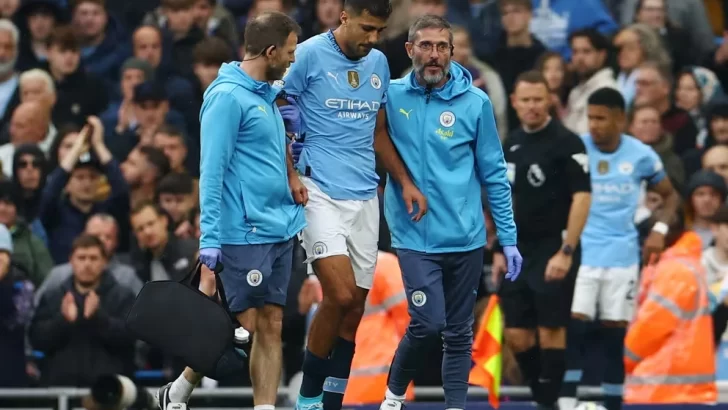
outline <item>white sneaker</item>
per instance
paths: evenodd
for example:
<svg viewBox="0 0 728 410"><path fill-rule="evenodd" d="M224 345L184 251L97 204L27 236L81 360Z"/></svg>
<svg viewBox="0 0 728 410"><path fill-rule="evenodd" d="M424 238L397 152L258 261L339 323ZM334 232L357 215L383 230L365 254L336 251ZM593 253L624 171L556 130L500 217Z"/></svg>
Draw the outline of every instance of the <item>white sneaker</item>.
<svg viewBox="0 0 728 410"><path fill-rule="evenodd" d="M382 403L380 407L380 410L402 410L404 407L404 402L399 400L389 399L385 399Z"/></svg>

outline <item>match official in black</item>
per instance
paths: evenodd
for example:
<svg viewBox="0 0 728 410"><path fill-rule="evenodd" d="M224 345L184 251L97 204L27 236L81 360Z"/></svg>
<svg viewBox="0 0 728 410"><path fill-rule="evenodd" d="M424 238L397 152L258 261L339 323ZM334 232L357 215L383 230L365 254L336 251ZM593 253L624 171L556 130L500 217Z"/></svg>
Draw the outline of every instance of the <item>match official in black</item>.
<svg viewBox="0 0 728 410"><path fill-rule="evenodd" d="M513 188L515 219L519 235L519 245L524 261L521 275L515 282L503 281L499 292L505 320L505 339L515 354L524 377L530 385L534 400L541 409L555 408L565 370L566 328L570 321L570 313L576 274L580 264L579 239L588 215L591 198L591 187L587 154L581 138L567 129L556 119L550 116L550 97L547 82L539 72L529 71L517 77L511 101L523 127L512 131L503 147L510 182ZM499 281L506 267L504 255L495 253L493 267L494 281Z"/></svg>

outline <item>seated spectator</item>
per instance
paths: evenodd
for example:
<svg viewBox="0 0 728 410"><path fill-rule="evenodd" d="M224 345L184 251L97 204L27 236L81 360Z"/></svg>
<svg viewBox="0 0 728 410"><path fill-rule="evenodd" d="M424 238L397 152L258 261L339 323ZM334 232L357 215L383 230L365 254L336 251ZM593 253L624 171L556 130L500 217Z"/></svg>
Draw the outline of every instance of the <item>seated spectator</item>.
<svg viewBox="0 0 728 410"><path fill-rule="evenodd" d="M215 79L222 64L231 61L235 59L234 53L228 49L223 41L214 37L209 37L197 44L193 52L193 70L197 79L198 85L198 98L201 103L203 93Z"/></svg>
<svg viewBox="0 0 728 410"><path fill-rule="evenodd" d="M10 20L4 19L0 19L0 129L3 129L10 120L17 106L20 102L20 97L18 83L19 78L14 66L18 55L19 39L20 35L16 26ZM0 143L5 143L9 140L0 140Z"/></svg>
<svg viewBox="0 0 728 410"><path fill-rule="evenodd" d="M187 131L193 133L199 133L199 117L200 102L194 98L194 88L192 84L193 76L189 72L189 78L182 77L176 70L171 58L172 50L171 40L163 32L159 27L147 25L137 28L133 35L133 56L150 63L154 70L154 77L163 84L174 110L183 114L186 121Z"/></svg>
<svg viewBox="0 0 728 410"><path fill-rule="evenodd" d="M15 109L10 126L10 142L0 146L0 160L2 163L2 171L8 177L12 177L13 167L12 159L13 159L16 147L25 144L36 144L44 153L48 152L56 136L57 131L51 127L49 110L42 104L38 102L24 102Z"/></svg>
<svg viewBox="0 0 728 410"><path fill-rule="evenodd" d="M30 144L19 146L16 150L13 159L13 175L12 180L15 189L18 193L17 203L18 213L20 217L32 224L32 231L47 243L47 237L44 229L37 219L42 191L45 185L48 172L48 162L44 154L38 146Z"/></svg>
<svg viewBox="0 0 728 410"><path fill-rule="evenodd" d="M44 242L32 232L27 222L18 216L18 193L12 182L0 182L0 223L11 231L14 252L13 257L13 263L18 265L25 273L27 278L32 281L36 288L39 287L53 266L53 260Z"/></svg>
<svg viewBox="0 0 728 410"><path fill-rule="evenodd" d="M21 102L37 102L41 104L48 110L53 110L57 102L57 93L55 85L51 76L45 71L41 69L32 69L22 73L19 78L20 90L20 96ZM51 122L50 127L54 126Z"/></svg>
<svg viewBox="0 0 728 410"><path fill-rule="evenodd" d="M701 262L703 267L706 271L708 284L716 297L719 297L721 293L721 284L728 274L728 207L722 206L711 219L711 228L714 240L713 245L703 251Z"/></svg>
<svg viewBox="0 0 728 410"><path fill-rule="evenodd" d="M724 145L716 145L706 151L705 152L702 158L702 169L711 171L721 176L726 182L728 185L728 146Z"/></svg>
<svg viewBox="0 0 728 410"><path fill-rule="evenodd" d="M77 30L77 35L81 41L81 54L84 68L89 72L98 76L104 80L110 85L116 84L120 67L131 54L126 30L117 19L106 12L106 0L78 0L73 2L72 17L72 27Z"/></svg>
<svg viewBox="0 0 728 410"><path fill-rule="evenodd" d="M548 84L551 95L552 112L551 116L562 120L566 114L565 108L568 96L570 91L567 76L569 73L566 66L566 63L561 55L557 52L547 51L541 55L536 63L536 70L542 73Z"/></svg>
<svg viewBox="0 0 728 410"><path fill-rule="evenodd" d="M634 105L650 105L655 107L660 111L663 129L674 136L674 150L677 154L681 155L688 151L697 147L697 138L698 130L689 113L673 104L671 98L672 82L670 72L650 61L640 66L637 75Z"/></svg>
<svg viewBox="0 0 728 410"><path fill-rule="evenodd" d="M344 5L344 0L317 0L313 2L314 9L312 15L314 19L304 19L303 24L304 37L307 38L336 29L340 24L340 18ZM412 1L408 10L410 14L416 9L420 8L419 5L422 1ZM398 42L399 49L402 50L404 46L404 42ZM406 65L399 70L399 72L404 71L408 65Z"/></svg>
<svg viewBox="0 0 728 410"><path fill-rule="evenodd" d="M4 0L0 2L0 17L8 19L13 17L17 11L20 5L20 0Z"/></svg>
<svg viewBox="0 0 728 410"><path fill-rule="evenodd" d="M158 204L162 210L166 212L170 218L170 229L176 236L187 238L192 237L193 232L192 221L192 213L196 204L194 180L186 173L170 173L160 180L157 190Z"/></svg>
<svg viewBox="0 0 728 410"><path fill-rule="evenodd" d="M131 212L131 224L139 247L131 256L132 265L142 281L179 280L183 278L196 263L198 244L197 240L177 238L169 232L168 219L160 208L152 203L142 203Z"/></svg>
<svg viewBox="0 0 728 410"><path fill-rule="evenodd" d="M18 60L16 64L16 68L23 71L35 68L41 68L47 59L47 41L55 26L63 21L65 17L58 1L54 0L26 0L17 12L15 20L19 22L20 26L27 28L20 40Z"/></svg>
<svg viewBox="0 0 728 410"><path fill-rule="evenodd" d="M125 159L138 144L147 145L151 144L155 133L163 124L167 123L185 127L185 121L181 114L170 109L168 96L162 85L158 82L150 81L138 85L134 88L132 102L134 123L130 121L124 129L117 128L106 133L105 138L109 147L115 158Z"/></svg>
<svg viewBox="0 0 728 410"><path fill-rule="evenodd" d="M10 262L13 257L13 247L9 231L5 226L0 225L0 364L0 387L28 387L28 381L26 373L26 332L31 320L33 309L33 284L28 280L23 271L19 269Z"/></svg>
<svg viewBox="0 0 728 410"><path fill-rule="evenodd" d="M56 264L66 263L68 257L72 240L83 232L87 221L91 215L101 212L108 212L120 221L127 217L129 206L129 191L118 163L103 142L103 128L99 119L91 116L88 121L94 128L85 127L68 152L62 157L59 167L53 170L43 191L39 215L49 237L49 249ZM111 187L111 193L105 201L97 202L97 193L99 178L104 173ZM88 151L86 141L90 141L91 154Z"/></svg>
<svg viewBox="0 0 728 410"><path fill-rule="evenodd" d="M709 247L713 244L713 234L711 228L711 219L720 207L725 203L728 192L728 188L723 178L719 175L711 171L703 170L696 173L690 177L687 183L685 194L685 225L687 229L693 231L701 238L703 250Z"/></svg>
<svg viewBox="0 0 728 410"><path fill-rule="evenodd" d="M134 88L140 84L151 80L154 76L154 71L149 62L132 57L125 61L121 69L119 87L120 97L115 96L100 117L108 136L115 130L121 133L128 128L135 122L133 103Z"/></svg>
<svg viewBox="0 0 728 410"><path fill-rule="evenodd" d="M200 29L209 37L219 38L225 42L231 50L237 50L238 35L233 15L221 4L223 3L216 0L196 0L193 9L194 24ZM336 13L336 18L338 23L340 13ZM332 0L338 2L342 0Z"/></svg>
<svg viewBox="0 0 728 410"><path fill-rule="evenodd" d="M664 69L669 70L671 62L668 52L664 48L658 35L651 27L644 24L633 24L621 30L614 39L614 46L618 50L617 59L619 70L617 81L619 89L628 105L631 106L636 92L636 82L638 67L648 61L653 62Z"/></svg>
<svg viewBox="0 0 728 410"><path fill-rule="evenodd" d="M182 172L186 173L190 168L195 175L199 174L199 170L185 165L191 163L188 153L187 142L183 131L173 126L164 125L156 132L152 145L157 148L163 151L169 161L170 167L170 171L177 172Z"/></svg>
<svg viewBox="0 0 728 410"><path fill-rule="evenodd" d="M688 151L683 155L683 160L687 177L701 168L701 159L705 152L710 148L717 145L728 145L728 102L716 102L709 107L707 123L709 130L704 146L701 148L695 148Z"/></svg>
<svg viewBox="0 0 728 410"><path fill-rule="evenodd" d="M153 201L155 197L158 183L170 171L169 161L162 151L150 146L140 146L131 152L125 162L121 164L121 169L124 178L130 190L131 207L133 208L138 204L144 202Z"/></svg>
<svg viewBox="0 0 728 410"><path fill-rule="evenodd" d="M48 64L46 68L53 78L56 87L57 101L54 107L52 117L55 124L66 124L71 123L81 126L85 125L87 117L99 115L106 107L109 101L108 88L103 79L91 73L86 73L81 65L81 45L70 26L57 27L48 39Z"/></svg>
<svg viewBox="0 0 728 410"><path fill-rule="evenodd" d="M117 249L119 242L119 227L114 217L108 214L95 214L88 219L85 229L84 234L94 236L101 240L104 246L108 261L106 269L113 277L119 285L127 288L135 295L140 291L143 285L132 268L127 264L123 262L126 258L122 255L117 255ZM50 289L54 289L70 278L73 272L72 265L68 263L57 266L50 270L49 274L37 290L35 296L36 305L39 302L43 294Z"/></svg>
<svg viewBox="0 0 728 410"><path fill-rule="evenodd" d="M129 289L120 285L106 269L108 261L104 245L96 236L82 235L73 241L69 255L73 276L56 287L48 289L39 302L29 332L30 343L45 354L44 365L42 369L42 381L44 386L65 386L88 387L101 375L118 374L130 376L133 368L134 339L127 333L125 322L126 316L134 301L134 295Z"/></svg>
<svg viewBox="0 0 728 410"><path fill-rule="evenodd" d="M630 113L628 129L629 133L644 143L652 147L659 156L672 183L679 190L681 186L685 183L685 173L681 159L673 150L673 137L669 133L665 133L662 128L659 111L655 107L649 106L635 106Z"/></svg>
<svg viewBox="0 0 728 410"><path fill-rule="evenodd" d="M691 116L699 132L696 138L696 144L698 148L704 147L709 133L706 115L707 108L715 98L723 96L722 87L716 75L711 71L702 67L690 67L682 70L677 76L674 93L676 106L688 112Z"/></svg>
<svg viewBox="0 0 728 410"><path fill-rule="evenodd" d="M669 17L667 11L667 0L641 0L638 3L635 15L635 22L644 24L650 28L660 36L661 43L663 44L669 54L671 65L665 68L673 73L678 71L687 66L694 64L701 56L700 51L705 46L702 44L692 44L690 33L686 32L683 28L673 23Z"/></svg>

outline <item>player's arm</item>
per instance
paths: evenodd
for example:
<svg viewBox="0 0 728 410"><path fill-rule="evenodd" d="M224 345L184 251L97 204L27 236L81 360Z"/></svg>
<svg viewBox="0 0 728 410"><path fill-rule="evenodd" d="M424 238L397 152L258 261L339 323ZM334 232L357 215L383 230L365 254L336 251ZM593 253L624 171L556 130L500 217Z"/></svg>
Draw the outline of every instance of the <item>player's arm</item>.
<svg viewBox="0 0 728 410"><path fill-rule="evenodd" d="M390 176L393 180L403 187L413 184L408 172L392 141L388 131L387 124L386 110L382 107L378 112L375 126L374 145L375 153Z"/></svg>
<svg viewBox="0 0 728 410"><path fill-rule="evenodd" d="M665 236L667 235L670 222L675 216L679 205L679 197L665 171L662 162L657 153L650 148L649 153L646 160L641 162L640 166L644 167L643 174L648 176L646 180L653 190L661 196L663 200L663 207L655 213L654 217L656 221L644 244L642 253L643 263L650 263L655 261L652 259L659 255L665 248Z"/></svg>
<svg viewBox="0 0 728 410"><path fill-rule="evenodd" d="M569 157L566 161L566 173L572 197L567 224L567 230L563 245L569 247L573 250L577 246L588 217L591 203L591 183L589 169L588 156L584 145L580 137L574 136L573 141L569 150Z"/></svg>
<svg viewBox="0 0 728 410"><path fill-rule="evenodd" d="M200 249L209 248L220 248L220 226L223 180L226 168L232 158L242 117L242 108L230 92L212 92L206 97L200 114L201 132L200 172L199 187L200 215Z"/></svg>
<svg viewBox="0 0 728 410"><path fill-rule="evenodd" d="M512 204L511 187L507 175L506 165L500 139L497 130L492 105L488 98L483 103L476 136L475 154L477 171L482 184L486 190L493 219L497 229L498 242L501 247L510 246L515 246L517 242L516 226L514 220Z"/></svg>

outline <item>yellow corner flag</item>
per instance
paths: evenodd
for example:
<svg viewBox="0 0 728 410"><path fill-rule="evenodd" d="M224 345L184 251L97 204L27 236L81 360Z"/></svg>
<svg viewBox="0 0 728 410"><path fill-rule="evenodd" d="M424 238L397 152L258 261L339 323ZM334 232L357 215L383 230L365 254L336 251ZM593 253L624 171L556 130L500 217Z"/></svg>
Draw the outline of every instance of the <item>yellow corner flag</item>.
<svg viewBox="0 0 728 410"><path fill-rule="evenodd" d="M492 295L482 319L473 344L473 359L475 364L470 373L469 378L469 384L479 385L487 389L489 402L495 409L499 408L500 387L501 381L502 359L503 316L500 308L498 295Z"/></svg>

